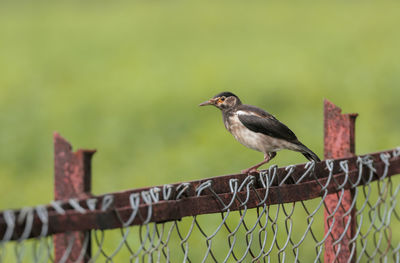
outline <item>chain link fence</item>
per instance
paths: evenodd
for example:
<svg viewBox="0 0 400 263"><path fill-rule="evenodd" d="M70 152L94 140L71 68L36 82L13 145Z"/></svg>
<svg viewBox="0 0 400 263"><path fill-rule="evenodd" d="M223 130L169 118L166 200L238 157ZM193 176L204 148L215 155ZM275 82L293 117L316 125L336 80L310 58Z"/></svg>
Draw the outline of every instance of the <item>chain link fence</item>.
<svg viewBox="0 0 400 263"><path fill-rule="evenodd" d="M49 205L2 212L0 218L0 262L324 262L324 250L328 239L332 238L335 257L340 256L344 239L351 252L348 262L400 262L400 237L397 233L400 225L400 218L396 206L399 199L399 179L392 176L400 171L400 149L391 151L339 160L328 160L318 164L310 162L305 165L280 168L272 166L265 172L232 178L231 176L132 191L122 197L118 193L80 200L71 199L66 202L56 201ZM59 235L57 227L82 231L78 232L66 231L62 233L66 246L59 260L55 259L52 235ZM196 215L183 216L175 211L187 206L195 207ZM326 198L333 194L339 200L333 210L327 209ZM338 237L333 237L332 230L341 220L344 228ZM346 191L351 191L353 198L347 208L342 205ZM115 230L113 223L103 221L102 214L109 214L119 227ZM162 221L165 217L165 211L177 219ZM81 224L95 222L91 231ZM57 223L70 222L73 226L51 225ZM341 208L345 212L338 218L334 216ZM350 231L351 223L355 222L354 231ZM72 220L78 214L79 221ZM121 206L121 197L126 199Z"/></svg>

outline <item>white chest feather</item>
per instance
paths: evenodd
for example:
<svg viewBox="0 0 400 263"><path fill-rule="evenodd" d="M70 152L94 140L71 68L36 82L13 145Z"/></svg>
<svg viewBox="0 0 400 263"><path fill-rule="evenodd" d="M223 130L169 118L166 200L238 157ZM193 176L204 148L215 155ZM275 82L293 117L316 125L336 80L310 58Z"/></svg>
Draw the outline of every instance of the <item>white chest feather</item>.
<svg viewBox="0 0 400 263"><path fill-rule="evenodd" d="M225 126L228 131L242 144L247 147L264 153L273 152L283 149L291 148L286 141L279 139L271 137L261 133L257 133L250 130L243 125L236 114L234 114L224 121Z"/></svg>

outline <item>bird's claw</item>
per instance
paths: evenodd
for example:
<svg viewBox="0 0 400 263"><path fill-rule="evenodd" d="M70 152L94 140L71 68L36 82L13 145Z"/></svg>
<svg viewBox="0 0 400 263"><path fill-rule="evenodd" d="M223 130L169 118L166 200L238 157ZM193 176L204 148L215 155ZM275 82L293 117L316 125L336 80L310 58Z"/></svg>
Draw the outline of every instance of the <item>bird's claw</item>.
<svg viewBox="0 0 400 263"><path fill-rule="evenodd" d="M242 170L241 173L243 174L258 173L259 171L255 168L247 168L249 169Z"/></svg>

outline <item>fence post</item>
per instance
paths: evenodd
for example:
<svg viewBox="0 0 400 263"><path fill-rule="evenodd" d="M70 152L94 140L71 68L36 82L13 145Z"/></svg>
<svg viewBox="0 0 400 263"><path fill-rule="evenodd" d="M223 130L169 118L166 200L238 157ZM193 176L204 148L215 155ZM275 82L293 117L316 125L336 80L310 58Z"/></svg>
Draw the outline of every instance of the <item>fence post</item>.
<svg viewBox="0 0 400 263"><path fill-rule="evenodd" d="M324 157L327 159L350 157L355 155L355 121L358 114L341 114L341 109L326 99L324 102ZM356 209L354 208L350 214L344 216L351 206L354 195L354 190L345 190L342 199L341 205L334 215L335 221L331 233L327 238L325 242L325 247L324 262L349 262L352 252L353 254L351 262L355 262L356 254L355 247L353 248L356 244L349 244L349 242L356 232L356 216L355 218ZM325 234L328 232L333 220L329 216L337 206L340 194L339 195L336 193L330 194L326 197L325 202L324 220L325 224ZM351 220L346 234L340 242L335 247L333 244L343 233L349 220Z"/></svg>
<svg viewBox="0 0 400 263"><path fill-rule="evenodd" d="M93 150L84 150L80 149L72 153L72 148L70 144L57 133L54 133L54 188L55 200L67 200L73 198L82 198L90 196L91 188L91 159L95 151ZM59 262L67 256L69 258L65 262L70 263L75 262L80 258L79 263L83 263L88 262L91 256L91 247L90 232L72 232L54 235L55 262ZM73 242L70 253L66 252L71 244Z"/></svg>

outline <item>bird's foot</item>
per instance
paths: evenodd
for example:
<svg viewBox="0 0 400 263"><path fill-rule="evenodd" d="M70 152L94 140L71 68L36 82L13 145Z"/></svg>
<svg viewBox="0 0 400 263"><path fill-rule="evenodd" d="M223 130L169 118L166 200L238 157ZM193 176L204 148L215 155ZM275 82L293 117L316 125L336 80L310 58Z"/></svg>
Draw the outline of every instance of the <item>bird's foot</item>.
<svg viewBox="0 0 400 263"><path fill-rule="evenodd" d="M259 173L260 172L256 169L258 168L264 164L270 162L268 161L276 155L276 153L275 152L271 153L271 157L270 154L265 154L264 158L266 158L263 161L247 169L241 171L243 175L244 174L249 174L255 172L255 173Z"/></svg>
<svg viewBox="0 0 400 263"><path fill-rule="evenodd" d="M259 171L255 168L251 167L247 169L241 171L242 174L259 173Z"/></svg>

